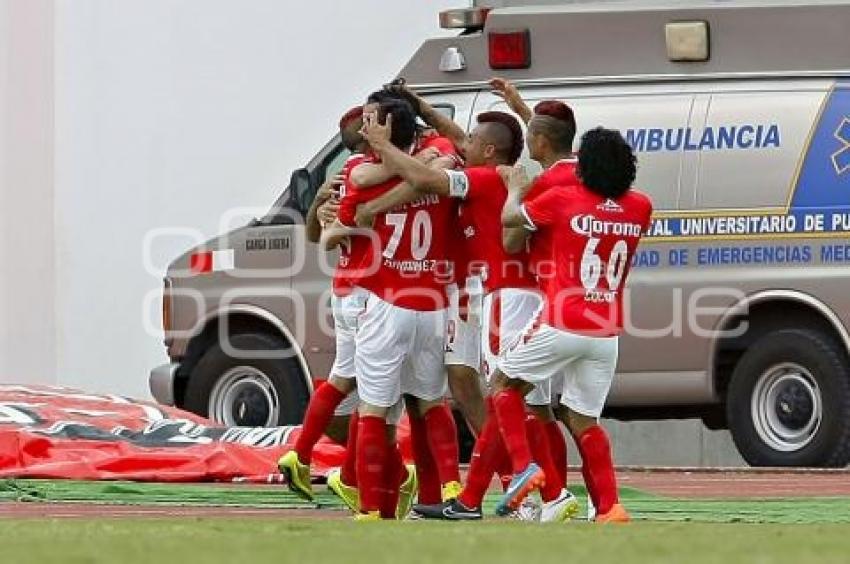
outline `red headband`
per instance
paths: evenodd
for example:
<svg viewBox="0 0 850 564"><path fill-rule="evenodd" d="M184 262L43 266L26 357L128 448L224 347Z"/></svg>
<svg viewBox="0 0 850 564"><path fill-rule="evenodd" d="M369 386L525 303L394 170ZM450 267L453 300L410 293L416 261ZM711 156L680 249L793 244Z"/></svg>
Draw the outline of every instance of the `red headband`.
<svg viewBox="0 0 850 564"><path fill-rule="evenodd" d="M339 126L340 130L344 129L350 124L357 119L362 118L363 112L363 106L355 106L346 112L341 118L339 122Z"/></svg>

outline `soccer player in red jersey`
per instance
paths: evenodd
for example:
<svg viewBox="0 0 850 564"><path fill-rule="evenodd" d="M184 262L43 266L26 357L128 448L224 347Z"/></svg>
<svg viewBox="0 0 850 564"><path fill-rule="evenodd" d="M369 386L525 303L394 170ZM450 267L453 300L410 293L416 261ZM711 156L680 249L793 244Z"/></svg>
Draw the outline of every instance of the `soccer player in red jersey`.
<svg viewBox="0 0 850 564"><path fill-rule="evenodd" d="M408 194L402 189L394 190L391 198L373 201L374 212L411 199L422 193L449 195L460 201L458 223L463 230L470 267L482 278L485 295L481 317L487 337L482 342L485 372L489 374L495 370L498 357L518 335L541 302L535 282L525 267L525 259L513 259L502 246L502 228L499 219L508 192L496 166L502 164L513 164L522 152L523 140L521 127L514 117L504 112L487 112L478 116L478 126L467 136L461 128L420 100L422 114L426 121L457 144L466 159L466 168L461 171L434 171L420 165L386 141L387 132L367 127L363 134L386 163L410 183ZM442 514L443 509L454 513L460 518L481 518L480 504L495 467L504 450L495 419L489 417L476 444L467 485L458 500L440 505L438 513L445 518L456 518ZM545 474L537 465L529 463L528 467L514 467L513 472L519 476L531 467L537 481L542 482ZM494 413L493 403L488 400L488 416Z"/></svg>
<svg viewBox="0 0 850 564"><path fill-rule="evenodd" d="M446 238L452 204L445 198L426 196L376 216L373 238L354 237L354 241L365 241L367 246L358 265L356 284L368 294L358 321L355 364L361 401L357 445L357 473L360 497L360 519L393 518L396 512L384 503L397 489L399 468L403 468L396 445L387 441L386 418L391 408L398 404L402 392L418 398L418 411L424 420L432 453L442 480L458 481L456 431L443 398L447 387L443 366L443 331L445 315ZM384 184L367 189L347 189L339 212L338 227L325 232L323 238L329 245L356 232L355 215L357 206L396 186L402 180L394 177ZM398 125L390 142L398 148L411 149L414 135L414 114L406 102L389 101L381 103L378 118L393 117Z"/></svg>
<svg viewBox="0 0 850 564"><path fill-rule="evenodd" d="M313 449L323 432L339 441L347 442L346 458L342 467L331 471L327 476L328 486L356 513L358 509L358 495L356 487L356 446L358 419L357 408L359 398L356 392L354 358L357 317L362 310L365 291L358 287L349 272L352 268L349 239L340 242L340 257L333 281L332 306L335 326L336 356L330 379L317 389L308 407L299 437L292 451L284 454L278 465L286 475L291 489L308 499L312 499L309 466ZM380 163L358 167L368 160L368 147L359 132L364 110L375 111L380 101L400 98L396 94L380 90L369 95L365 106L352 108L340 119L340 131L343 145L352 152L339 175L325 183L320 189L307 215L305 225L308 239L318 243L323 229L336 220L345 181L357 171L358 186L365 187L386 182L391 176ZM417 132L417 157L424 163L433 163L441 154L456 159L456 152L450 142L431 132ZM423 462L425 499L441 500L441 485L433 462L429 464ZM424 451L431 456L427 439L423 438L424 426L417 420L413 422L414 447L419 447L419 459ZM404 499L415 495L416 483L415 474L411 473L402 487L402 503L398 512L405 513ZM445 418L444 414L438 417L434 409L433 419ZM445 414L452 416L446 406ZM428 491L437 493L428 497Z"/></svg>
<svg viewBox="0 0 850 564"><path fill-rule="evenodd" d="M542 166L543 172L535 178L526 196L526 200L531 200L552 187L577 183L575 172L576 161L572 148L576 130L576 123L572 109L563 102L552 100L541 101L532 109L524 102L515 86L505 79L495 78L489 82L495 94L503 98L509 107L526 122L528 131L526 142L530 158ZM535 460L542 466L547 475L546 483L541 493L544 501L542 508L534 498L529 497L520 512L520 518L545 521L563 521L578 510L578 503L567 489L567 448L564 434L552 408L552 403L557 401L557 397L552 397L551 389L560 390L565 376L562 372L551 381L538 384L526 398L529 410L535 417L527 418L527 425L531 427L528 434ZM545 294L545 284L553 276L552 243L547 233L534 233L524 228L504 228L503 243L506 249L513 254L528 249L528 268L534 275L541 291Z"/></svg>
<svg viewBox="0 0 850 564"><path fill-rule="evenodd" d="M642 235L648 227L652 210L650 198L631 187L636 174L636 159L631 148L617 131L598 128L586 133L582 139L577 170L580 184L551 188L533 199L522 202L529 185L521 167L514 168L509 184L510 194L501 217L506 227L525 227L536 232L548 232L553 242L554 277L547 283L545 305L539 317L526 330L523 337L499 362L499 370L494 379L499 426L512 457L531 461L529 445L522 429L523 396L534 383L550 379L566 367L573 367L563 385L561 402L568 408L568 426L577 443L597 496L597 522L625 522L630 518L619 502L609 439L598 422L615 373L618 351L618 336L622 330L622 298L632 259ZM499 504L504 507L515 507L529 489L519 482L518 487L508 491Z"/></svg>
<svg viewBox="0 0 850 564"><path fill-rule="evenodd" d="M287 477L290 489L309 500L313 498L310 476L310 466L313 449L324 432L332 433L329 428L357 425L355 415L358 399L355 391L354 347L354 330L358 308L357 301L361 299L347 273L349 266L348 248L343 245L333 280L332 306L336 341L336 355L330 378L315 391L306 411L301 431L292 451L285 453L277 465ZM306 216L305 225L307 237L311 242L319 242L323 226L320 217L320 207L338 207L340 192L345 179L354 167L365 158L366 142L358 132L362 125L363 106L357 106L345 113L340 120L339 127L343 144L352 154L346 162L340 175L327 181L319 190ZM342 469L351 483L355 483L352 459ZM346 437L344 433L332 432L336 436Z"/></svg>
<svg viewBox="0 0 850 564"><path fill-rule="evenodd" d="M448 284L449 307L446 331L446 355L445 359L451 396L475 434L480 433L486 415L479 374L481 361L480 332L477 322L475 295L470 309L470 292L475 293L479 286L477 279L466 275L469 271L463 245L450 245L450 257L456 277ZM455 166L463 165L454 142L431 128L419 128L417 152L432 150L441 155L451 155L455 157ZM384 97L406 99L419 114L423 104L429 111L433 109L407 90L388 84L383 90L372 95L380 94ZM392 175L384 165L372 165L370 172L377 178L387 179ZM375 214L366 214L365 209L358 213L358 225L371 226ZM458 222L451 222L451 240L463 240L464 236ZM420 483L420 499L431 500L426 483ZM418 421L412 420L412 436L415 448L418 442ZM368 167L359 167L353 178L357 184L366 184L360 173ZM439 166L434 168L456 168L453 166ZM377 203L381 202L384 198L376 198ZM389 207L399 204L395 200ZM414 415L416 410L407 410ZM381 169L381 176L376 172Z"/></svg>
<svg viewBox="0 0 850 564"><path fill-rule="evenodd" d="M409 419L411 444L419 481L419 499L438 504L442 499L454 499L460 491L457 445L457 431L451 411L447 403L424 403L406 392L404 397ZM419 161L433 168L454 168L460 161L456 149L452 142L431 129L417 126L415 148L410 150ZM478 412L484 411L480 388L470 390L466 382L459 381L454 366L448 369L448 382L454 399L468 419L473 420ZM351 180L360 188L385 182L395 175L376 159L370 159L353 170ZM389 100L405 99L398 93L386 88L370 95L369 104ZM364 222L358 217L358 224L362 227L372 227L374 220L374 215ZM333 489L332 476L329 476L329 484Z"/></svg>

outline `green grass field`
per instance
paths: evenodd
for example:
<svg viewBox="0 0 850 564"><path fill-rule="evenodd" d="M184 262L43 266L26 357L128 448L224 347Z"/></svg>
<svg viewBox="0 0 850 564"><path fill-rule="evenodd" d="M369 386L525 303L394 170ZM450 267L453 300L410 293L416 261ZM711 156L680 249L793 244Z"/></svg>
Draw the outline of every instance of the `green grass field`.
<svg viewBox="0 0 850 564"><path fill-rule="evenodd" d="M581 521L559 525L542 525L492 519L479 523L400 522L356 523L342 518L341 507L334 497L319 488L316 518L302 516L310 506L280 486L184 485L28 480L4 480L0 482L0 503L8 502L124 505L263 508L281 511L272 518L250 517L63 519L0 519L0 564L11 563L206 564L229 563L246 564L283 563L316 564L439 562L443 564L534 564L546 562L596 564L670 563L681 564L722 563L850 563L850 498L689 500L671 499L628 488L621 489L621 497L637 522L624 526L600 526ZM287 510L298 510L302 517L287 519ZM490 510L496 498L491 495L485 507Z"/></svg>
<svg viewBox="0 0 850 564"><path fill-rule="evenodd" d="M617 527L603 527L580 523L557 526L494 521L481 523L356 523L345 521L280 520L207 518L188 520L30 520L0 523L0 559L5 563L107 563L111 564L216 563L388 563L409 562L538 564L546 562L699 564L704 563L847 563L850 559L850 525L773 525L669 523L638 523Z"/></svg>

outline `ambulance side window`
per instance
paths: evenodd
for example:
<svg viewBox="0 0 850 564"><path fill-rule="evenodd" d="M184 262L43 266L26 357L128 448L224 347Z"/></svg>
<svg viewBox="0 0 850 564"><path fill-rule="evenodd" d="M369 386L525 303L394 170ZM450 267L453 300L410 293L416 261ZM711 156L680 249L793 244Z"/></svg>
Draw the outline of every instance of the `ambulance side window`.
<svg viewBox="0 0 850 564"><path fill-rule="evenodd" d="M341 172L344 164L351 154L349 150L341 146L340 145L340 150L327 164L321 172L322 183L328 179Z"/></svg>

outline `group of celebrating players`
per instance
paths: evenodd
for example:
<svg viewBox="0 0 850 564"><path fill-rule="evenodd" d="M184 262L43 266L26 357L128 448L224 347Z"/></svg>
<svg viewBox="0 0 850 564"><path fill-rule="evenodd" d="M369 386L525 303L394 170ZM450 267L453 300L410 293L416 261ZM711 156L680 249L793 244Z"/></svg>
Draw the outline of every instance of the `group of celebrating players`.
<svg viewBox="0 0 850 564"><path fill-rule="evenodd" d="M636 174L636 156L619 132L599 127L583 134L578 152L573 152L576 124L572 109L561 101L542 101L531 110L510 82L493 78L490 86L527 125L525 140L520 122L509 112L491 111L479 114L470 134L400 82L388 85L345 114L339 123L343 143L352 153L341 173L321 187L307 217L307 237L329 249L341 252L332 288L337 354L330 379L314 392L296 445L278 463L293 490L311 500L310 462L314 445L333 422L348 416L346 463L328 476L328 485L361 520L415 518L457 520L482 519L482 502L495 473L502 480L503 494L496 508L497 515L547 522L567 521L577 514L580 505L567 488L567 447L560 423L565 424L581 455L583 476L598 522L626 522L630 517L619 501L609 438L598 422L615 373L622 320L622 296L632 258L653 212L649 198L631 187ZM448 390L477 438L465 483L461 485L456 424L446 399ZM394 430L404 409L409 417L413 465L404 465ZM518 161L525 145L544 171L532 181Z"/></svg>

